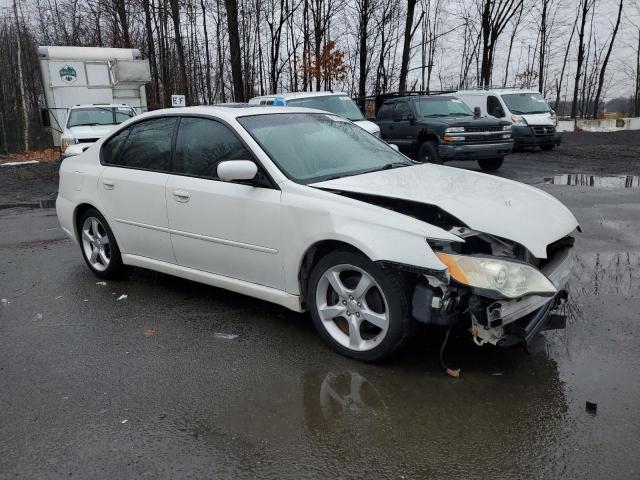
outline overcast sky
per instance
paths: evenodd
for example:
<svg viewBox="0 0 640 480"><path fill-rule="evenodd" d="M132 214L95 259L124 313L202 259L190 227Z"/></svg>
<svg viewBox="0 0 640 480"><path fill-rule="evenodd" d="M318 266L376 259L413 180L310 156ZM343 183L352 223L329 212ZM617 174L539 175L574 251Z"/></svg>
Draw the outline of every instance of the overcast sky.
<svg viewBox="0 0 640 480"><path fill-rule="evenodd" d="M636 61L635 56L638 43L638 28L640 24L640 0L625 0L625 14L608 69L609 81L605 92L607 98L631 94ZM579 0L559 0L563 5L561 14L555 19L556 25L550 34L554 37L551 57L550 80L554 78L554 68L559 69L569 37L571 28L575 19ZM436 68L444 80L453 79L459 70L460 56L451 53L460 51L461 34L454 32L443 39L441 52L436 61ZM599 48L608 41L617 12L618 0L596 0L597 4L594 19L594 32ZM531 52L530 45L535 43L537 25L529 20L529 24L521 27L517 35L509 71L515 72L519 65L522 71ZM500 41L500 49L502 53L495 61L494 79L495 83L501 83L504 72L504 63L511 27L507 27ZM569 73L574 75L574 63L577 51L576 34L570 55ZM0 12L6 15L11 13L12 0L0 0ZM452 12L463 2L472 2L476 0L451 0L446 4ZM412 60L412 67L418 66L421 60L417 51ZM525 0L525 5L536 7L537 0ZM456 20L452 14L446 22L453 25ZM432 89L441 85L432 83ZM532 13L529 18L534 18Z"/></svg>

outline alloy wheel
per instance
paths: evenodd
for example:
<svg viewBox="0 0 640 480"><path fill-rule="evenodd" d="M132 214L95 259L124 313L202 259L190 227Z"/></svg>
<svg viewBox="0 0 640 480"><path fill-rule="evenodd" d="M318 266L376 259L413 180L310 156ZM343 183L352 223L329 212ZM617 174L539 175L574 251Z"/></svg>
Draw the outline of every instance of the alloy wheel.
<svg viewBox="0 0 640 480"><path fill-rule="evenodd" d="M354 351L367 351L379 345L386 336L389 326L389 309L384 293L379 285L371 275L361 268L346 264L333 266L323 273L317 285L316 292L316 307L323 326L332 338L342 346Z"/></svg>
<svg viewBox="0 0 640 480"><path fill-rule="evenodd" d="M87 217L83 224L81 233L83 250L88 261L92 268L101 272L106 270L109 266L111 259L111 247L108 234L104 226L98 218L92 217Z"/></svg>

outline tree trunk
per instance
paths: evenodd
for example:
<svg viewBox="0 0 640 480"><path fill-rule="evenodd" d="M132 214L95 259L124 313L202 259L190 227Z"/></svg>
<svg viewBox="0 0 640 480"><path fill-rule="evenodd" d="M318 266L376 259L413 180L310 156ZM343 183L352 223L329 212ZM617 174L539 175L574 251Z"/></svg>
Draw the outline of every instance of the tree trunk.
<svg viewBox="0 0 640 480"><path fill-rule="evenodd" d="M176 48L178 60L179 86L179 93L185 95L186 103L188 106L191 102L191 98L188 83L184 47L181 33L180 22L181 24L180 15L180 5L179 0L169 0L171 8L171 14L173 22Z"/></svg>
<svg viewBox="0 0 640 480"><path fill-rule="evenodd" d="M636 70L634 102L634 116L639 117L640 115L640 28L638 28L638 40L636 54Z"/></svg>
<svg viewBox="0 0 640 480"><path fill-rule="evenodd" d="M545 61L545 56L547 45L547 24L548 6L549 0L542 0L542 8L540 32L539 58L538 87L540 93L544 95L544 83Z"/></svg>
<svg viewBox="0 0 640 480"><path fill-rule="evenodd" d="M623 0L620 0L617 18L614 28L609 46L600 70L596 94L594 103L593 118L596 119L598 114L600 97L601 95L604 83L606 70L607 66L617 34L621 20L621 18L623 7Z"/></svg>
<svg viewBox="0 0 640 480"><path fill-rule="evenodd" d="M142 4L145 18L145 26L147 46L147 54L150 62L151 84L151 89L152 105L157 107L161 104L158 70L152 24L149 0L143 0Z"/></svg>
<svg viewBox="0 0 640 480"><path fill-rule="evenodd" d="M584 59L585 52L584 39L586 21L590 6L590 0L582 0L581 7L581 21L578 39L579 39L578 52L576 68L576 73L574 85L573 97L571 111L571 118L576 118L577 114L578 100L580 81Z"/></svg>
<svg viewBox="0 0 640 480"><path fill-rule="evenodd" d="M203 17L203 31L205 47L205 51L206 61L205 65L206 77L207 99L207 103L209 104L213 103L212 89L211 76L211 63L209 47L209 40L207 28L206 13L205 5L204 0L200 0L201 9Z"/></svg>
<svg viewBox="0 0 640 480"><path fill-rule="evenodd" d="M406 92L406 87L408 72L408 68L410 56L411 41L415 8L417 0L407 0L407 11L405 25L402 56L399 81L399 92Z"/></svg>
<svg viewBox="0 0 640 480"><path fill-rule="evenodd" d="M245 102L244 85L242 71L242 64L240 42L238 23L238 4L237 0L225 0L225 4L227 15L227 20L229 35L229 47L231 59L232 74L234 89L234 98L236 102Z"/></svg>
<svg viewBox="0 0 640 480"><path fill-rule="evenodd" d="M15 19L16 31L17 53L18 85L19 87L22 113L23 123L23 140L24 150L28 151L30 146L29 143L29 136L30 132L29 125L29 118L28 114L22 66L22 45L21 40L20 25L17 6L17 0L13 0L13 7Z"/></svg>
<svg viewBox="0 0 640 480"><path fill-rule="evenodd" d="M567 46L564 57L560 74L558 80L557 79L556 97L553 109L557 111L559 107L563 80L568 58L569 53L571 46L572 41L576 28L578 20L578 17L576 17Z"/></svg>
<svg viewBox="0 0 640 480"><path fill-rule="evenodd" d="M131 43L129 28L128 20L128 16L126 8L125 0L115 0L115 8L121 28L124 48L132 48Z"/></svg>
<svg viewBox="0 0 640 480"><path fill-rule="evenodd" d="M359 33L360 38L359 47L359 77L358 96L363 98L366 94L367 66L367 42L369 13L369 0L361 0L360 24Z"/></svg>

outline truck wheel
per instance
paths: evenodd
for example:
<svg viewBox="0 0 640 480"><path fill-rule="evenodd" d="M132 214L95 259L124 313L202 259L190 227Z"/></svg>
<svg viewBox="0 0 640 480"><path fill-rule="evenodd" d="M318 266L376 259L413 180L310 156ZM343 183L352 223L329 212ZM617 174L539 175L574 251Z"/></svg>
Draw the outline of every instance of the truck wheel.
<svg viewBox="0 0 640 480"><path fill-rule="evenodd" d="M504 160L503 156L499 158L485 159L478 160L478 164L483 171L493 171L498 170L502 165Z"/></svg>
<svg viewBox="0 0 640 480"><path fill-rule="evenodd" d="M438 151L438 146L434 142L426 141L418 146L417 156L416 160L421 163L427 163L442 164Z"/></svg>
<svg viewBox="0 0 640 480"><path fill-rule="evenodd" d="M408 339L413 331L413 321L409 315L410 307L406 281L399 273L383 269L360 253L342 250L338 250L329 253L319 261L311 271L307 290L309 309L315 326L323 340L339 353L348 357L367 362L377 361L388 357L397 351Z"/></svg>
<svg viewBox="0 0 640 480"><path fill-rule="evenodd" d="M553 144L549 145L542 145L540 148L545 151L550 151L554 149L555 145Z"/></svg>

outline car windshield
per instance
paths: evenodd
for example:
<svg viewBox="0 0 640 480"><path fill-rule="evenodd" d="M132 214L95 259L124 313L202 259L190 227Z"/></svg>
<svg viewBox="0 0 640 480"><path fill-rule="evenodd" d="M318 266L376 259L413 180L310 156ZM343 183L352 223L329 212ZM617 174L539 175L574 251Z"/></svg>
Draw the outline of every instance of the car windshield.
<svg viewBox="0 0 640 480"><path fill-rule="evenodd" d="M502 96L503 100L510 111L515 114L525 114L548 113L551 109L540 93L515 93L513 94L503 94Z"/></svg>
<svg viewBox="0 0 640 480"><path fill-rule="evenodd" d="M392 168L414 165L412 161L360 127L336 115L315 113L284 113L240 117L238 121L260 145L287 177L301 183L308 183Z"/></svg>
<svg viewBox="0 0 640 480"><path fill-rule="evenodd" d="M364 116L352 99L344 95L332 95L330 96L320 96L316 97L287 100L287 106L311 108L327 111L336 114L353 121L363 120Z"/></svg>
<svg viewBox="0 0 640 480"><path fill-rule="evenodd" d="M473 116L473 113L467 105L460 100L453 98L444 98L440 99L436 98L431 98L427 99L419 99L416 104L417 113L419 117L448 117Z"/></svg>
<svg viewBox="0 0 640 480"><path fill-rule="evenodd" d="M104 125L117 125L134 116L134 112L131 107L97 107L72 109L67 123L67 127Z"/></svg>

